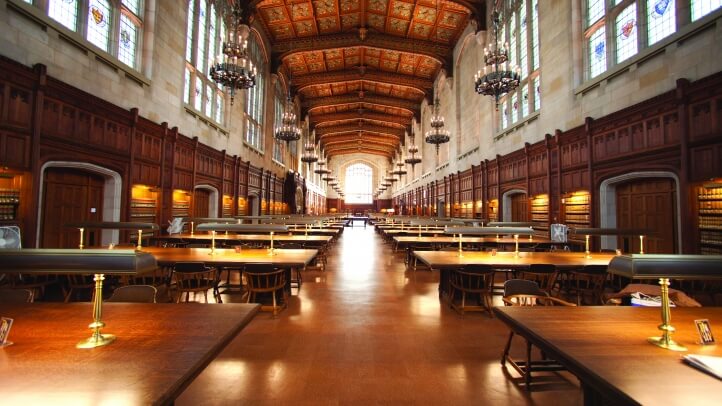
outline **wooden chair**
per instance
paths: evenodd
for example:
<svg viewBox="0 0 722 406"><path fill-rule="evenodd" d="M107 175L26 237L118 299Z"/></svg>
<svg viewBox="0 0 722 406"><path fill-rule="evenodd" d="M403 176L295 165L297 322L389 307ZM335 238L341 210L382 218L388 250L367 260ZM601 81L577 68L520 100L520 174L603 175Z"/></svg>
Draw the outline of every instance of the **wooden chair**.
<svg viewBox="0 0 722 406"><path fill-rule="evenodd" d="M558 273L554 264L531 264L529 268L518 273L518 278L536 282L540 288L542 290L550 295L556 283Z"/></svg>
<svg viewBox="0 0 722 406"><path fill-rule="evenodd" d="M244 269L243 273L246 280L248 290L248 294L246 298L246 303L257 302L259 294L270 294L272 302L271 309L273 313L273 317L276 317L279 312L287 306L286 274L286 269L276 269L269 263L267 264L247 264ZM280 291L281 296L280 301L277 296Z"/></svg>
<svg viewBox="0 0 722 406"><path fill-rule="evenodd" d="M587 265L581 269L570 271L568 275L568 292L570 296L575 296L577 305L581 305L587 302L593 305L603 305L603 293L607 275L607 267L603 265Z"/></svg>
<svg viewBox="0 0 722 406"><path fill-rule="evenodd" d="M34 299L34 293L31 289L27 289L0 288L0 303L32 303Z"/></svg>
<svg viewBox="0 0 722 406"><path fill-rule="evenodd" d="M215 297L217 286L217 269L206 267L203 262L177 262L174 267L174 274L176 282L176 287L178 291L177 303L179 303L184 292L186 294L186 302L188 302L190 293L203 292L206 303L208 302L207 293L211 288Z"/></svg>
<svg viewBox="0 0 722 406"><path fill-rule="evenodd" d="M71 300L73 293L78 293L78 291L88 290L90 294L90 301L92 301L95 293L95 286L94 275L67 274L67 291L65 291L64 302L67 303Z"/></svg>
<svg viewBox="0 0 722 406"><path fill-rule="evenodd" d="M167 303L173 301L170 290L171 290L171 279L173 268L165 266L158 266L154 271L145 273L141 275L121 278L122 285L148 285L153 286L156 290L156 300L160 300L160 302Z"/></svg>
<svg viewBox="0 0 722 406"><path fill-rule="evenodd" d="M122 286L115 289L112 295L106 302L142 303L156 303L157 290L154 286L146 285L131 285L127 286Z"/></svg>
<svg viewBox="0 0 722 406"><path fill-rule="evenodd" d="M451 307L463 315L465 311L487 311L492 318L492 292L494 275L494 271L491 267L483 265L475 265L451 271L449 283L450 289L449 297L451 302ZM467 297L478 297L478 305L473 305L467 304ZM456 294L460 294L461 300L458 306L455 301Z"/></svg>
<svg viewBox="0 0 722 406"><path fill-rule="evenodd" d="M44 296L45 290L48 286L56 284L59 282L57 276L48 274L44 275L38 274L5 273L5 278L11 288L18 289L27 289L33 291L33 299L39 299Z"/></svg>
<svg viewBox="0 0 722 406"><path fill-rule="evenodd" d="M510 306L551 306L555 305L570 306L576 306L573 304L550 296L533 281L518 279L512 279L505 282L504 287L504 295L502 299L505 305ZM507 362L518 372L525 381L526 390L531 390L532 372L551 371L561 371L567 369L554 360L548 359L543 352L540 360L532 360L532 344L526 339L526 359L523 361L515 361L509 353L515 331L511 330L502 356L501 363L503 367Z"/></svg>

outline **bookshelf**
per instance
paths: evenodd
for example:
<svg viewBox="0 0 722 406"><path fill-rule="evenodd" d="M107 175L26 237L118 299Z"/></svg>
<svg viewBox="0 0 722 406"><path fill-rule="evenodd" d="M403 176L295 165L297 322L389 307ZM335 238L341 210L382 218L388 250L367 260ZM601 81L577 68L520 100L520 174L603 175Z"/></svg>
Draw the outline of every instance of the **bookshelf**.
<svg viewBox="0 0 722 406"><path fill-rule="evenodd" d="M173 190L172 211L172 217L182 217L186 218L190 217L190 204L191 200L190 193L186 191L180 190Z"/></svg>
<svg viewBox="0 0 722 406"><path fill-rule="evenodd" d="M499 221L498 218L498 201L497 199L493 199L488 202L487 207L487 216L488 222L494 222Z"/></svg>
<svg viewBox="0 0 722 406"><path fill-rule="evenodd" d="M233 215L233 199L231 196L227 195L223 195L222 216L222 217L227 218L232 217Z"/></svg>
<svg viewBox="0 0 722 406"><path fill-rule="evenodd" d="M590 194L586 191L577 191L562 197L563 213L563 223L572 228L586 228L590 227Z"/></svg>
<svg viewBox="0 0 722 406"><path fill-rule="evenodd" d="M531 200L531 221L537 223L534 228L537 232L536 234L547 236L549 235L549 199L547 194L534 196Z"/></svg>
<svg viewBox="0 0 722 406"><path fill-rule="evenodd" d="M0 221L6 221L10 222L18 220L18 216L20 201L20 190L18 189L0 187Z"/></svg>
<svg viewBox="0 0 722 406"><path fill-rule="evenodd" d="M718 255L722 254L722 183L709 183L697 188L698 206L699 244L701 254L711 254Z"/></svg>
<svg viewBox="0 0 722 406"><path fill-rule="evenodd" d="M238 215L248 215L247 208L247 202L245 198L239 196L238 201Z"/></svg>

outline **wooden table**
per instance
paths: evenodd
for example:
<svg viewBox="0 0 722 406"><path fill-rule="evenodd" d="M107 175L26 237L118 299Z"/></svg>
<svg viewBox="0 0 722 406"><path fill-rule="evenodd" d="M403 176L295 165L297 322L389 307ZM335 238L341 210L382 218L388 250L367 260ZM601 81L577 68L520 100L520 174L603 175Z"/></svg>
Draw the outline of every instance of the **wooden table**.
<svg viewBox="0 0 722 406"><path fill-rule="evenodd" d="M722 382L681 362L680 353L660 348L646 342L647 337L658 335L657 325L661 322L659 308L618 307L601 306L597 307L496 307L493 312L516 333L522 335L552 358L558 361L579 378L584 390L584 403L588 405L601 404L602 398L615 405L707 405L720 404L722 397ZM722 308L672 308L672 325L678 329L673 338L687 347L689 353L722 356L722 346L697 346L698 337L692 320L704 318L709 319L718 336L722 325Z"/></svg>
<svg viewBox="0 0 722 406"><path fill-rule="evenodd" d="M397 247L403 247L414 244L426 245L430 246L436 244L458 244L460 238L449 235L442 234L437 236L394 236L393 239ZM493 237L462 237L462 244L481 246L514 246L515 242L514 238L504 237L497 238ZM566 243L558 243L547 238L535 237L530 240L527 236L518 240L520 246L539 245L549 246L555 244L563 245Z"/></svg>
<svg viewBox="0 0 722 406"><path fill-rule="evenodd" d="M316 246L328 244L334 237L322 235L302 235L274 234L273 238L274 242L289 243L297 243ZM235 242L259 242L270 243L270 234L225 234L221 233L216 235L216 244L225 243L233 244ZM153 240L159 242L185 242L210 243L212 238L210 234L175 234L173 235L154 237Z"/></svg>
<svg viewBox="0 0 722 406"><path fill-rule="evenodd" d="M468 251L463 252L463 257L459 257L458 252L450 251L413 251L413 255L431 268L440 270L439 289L439 295L442 296L448 292L450 270L471 265L488 265L493 268L518 270L527 268L533 264L553 264L560 270L580 268L587 265L599 265L606 266L615 255L610 253L592 253L590 258L586 258L584 253L576 252L520 252L518 257L512 252L497 252L495 256L491 252Z"/></svg>
<svg viewBox="0 0 722 406"><path fill-rule="evenodd" d="M103 331L117 335L117 340L108 346L91 349L76 349L75 344L90 335L88 325L92 320L92 305L85 303L60 304L56 303L35 303L31 304L0 304L0 315L15 319L9 337L13 345L0 349L0 375L2 379L1 400L4 405L25 404L171 404L206 366L222 351L251 320L258 311L259 305L253 304L137 304L105 303L103 309L103 319L108 326Z"/></svg>

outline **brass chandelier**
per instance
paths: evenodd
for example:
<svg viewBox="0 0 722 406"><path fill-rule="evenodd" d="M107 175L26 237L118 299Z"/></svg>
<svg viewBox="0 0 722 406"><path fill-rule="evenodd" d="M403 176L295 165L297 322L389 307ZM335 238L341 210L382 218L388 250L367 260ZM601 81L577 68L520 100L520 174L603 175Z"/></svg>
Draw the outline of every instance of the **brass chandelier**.
<svg viewBox="0 0 722 406"><path fill-rule="evenodd" d="M409 137L411 143L407 150L409 154L404 161L407 164L411 165L413 171L416 164L421 163L421 157L415 154L419 152L419 148L415 144L415 137L412 126L412 131Z"/></svg>
<svg viewBox="0 0 722 406"><path fill-rule="evenodd" d="M230 10L226 9L224 18L227 22L229 27L228 38L223 42L222 51L223 54L222 59L213 64L210 69L210 75L213 80L229 92L231 104L233 104L236 90L254 87L256 82L256 68L250 58L247 51L247 39L250 31L249 26L243 23L243 11L240 5L240 1L235 3Z"/></svg>
<svg viewBox="0 0 722 406"><path fill-rule="evenodd" d="M430 122L431 130L427 131L425 138L425 142L436 146L436 152L438 157L439 146L444 143L449 142L450 138L450 132L444 129L444 117L440 113L440 102L437 93L433 108L433 113Z"/></svg>
<svg viewBox="0 0 722 406"><path fill-rule="evenodd" d="M500 97L512 91L518 87L520 82L520 68L512 66L508 59L509 51L508 43L502 43L498 36L501 24L501 20L499 12L495 11L492 19L493 25L493 38L489 47L485 47L484 52L484 61L483 73L480 69L474 77L476 92L480 94L494 97L497 108Z"/></svg>

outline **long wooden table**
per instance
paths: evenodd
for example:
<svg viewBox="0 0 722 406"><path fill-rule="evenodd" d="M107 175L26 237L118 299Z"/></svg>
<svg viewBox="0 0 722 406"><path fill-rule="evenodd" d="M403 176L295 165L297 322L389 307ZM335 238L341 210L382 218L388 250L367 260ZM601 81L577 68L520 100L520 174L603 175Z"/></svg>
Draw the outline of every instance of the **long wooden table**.
<svg viewBox="0 0 722 406"><path fill-rule="evenodd" d="M287 243L294 243L318 246L327 244L332 240L333 236L321 235L296 235L280 234L273 237L274 242ZM261 242L270 244L270 234L225 234L221 233L216 235L217 244L224 243ZM195 242L210 243L212 238L210 234L176 234L164 236L154 237L153 240L157 242Z"/></svg>
<svg viewBox="0 0 722 406"><path fill-rule="evenodd" d="M418 244L431 246L435 244L459 244L459 238L448 235L443 234L436 236L394 236L393 239L398 249L410 245ZM480 246L514 246L515 242L514 238L504 237L497 238L493 237L462 237L462 244ZM556 244L561 245L566 244L553 241L547 238L535 237L531 239L527 237L517 239L520 246L539 245L547 246Z"/></svg>
<svg viewBox="0 0 722 406"><path fill-rule="evenodd" d="M1 403L5 405L56 404L82 405L89 404L171 404L206 366L227 346L258 312L259 305L253 304L134 304L108 303L103 306L103 319L107 325L104 332L117 335L117 340L110 345L93 349L76 349L75 344L90 335L88 325L92 320L92 305L87 303L59 304L55 303L7 304L1 303L0 315L15 319L9 337L13 345L0 349L0 374L2 378Z"/></svg>
<svg viewBox="0 0 722 406"><path fill-rule="evenodd" d="M413 251L413 255L431 268L440 270L439 289L439 295L442 296L448 292L449 275L450 270L471 265L487 265L497 269L510 269L515 270L528 268L531 264L553 264L560 270L580 268L589 265L597 265L606 266L615 255L610 253L592 253L590 258L586 258L585 254L580 252L520 252L518 257L512 252L498 252L494 255L490 252L464 251L462 258L456 251Z"/></svg>
<svg viewBox="0 0 722 406"><path fill-rule="evenodd" d="M498 307L493 310L496 316L516 333L523 336L578 377L584 390L584 404L589 405L603 404L628 405L705 405L719 404L722 397L722 382L683 363L680 359L680 353L660 348L646 342L647 337L659 335L660 308L616 307L602 306L598 307ZM709 319L713 329L717 328L717 336L722 325L722 308L672 308L672 325L678 329L673 338L687 347L689 353L722 356L722 347L697 345L698 337L693 323L694 319Z"/></svg>

